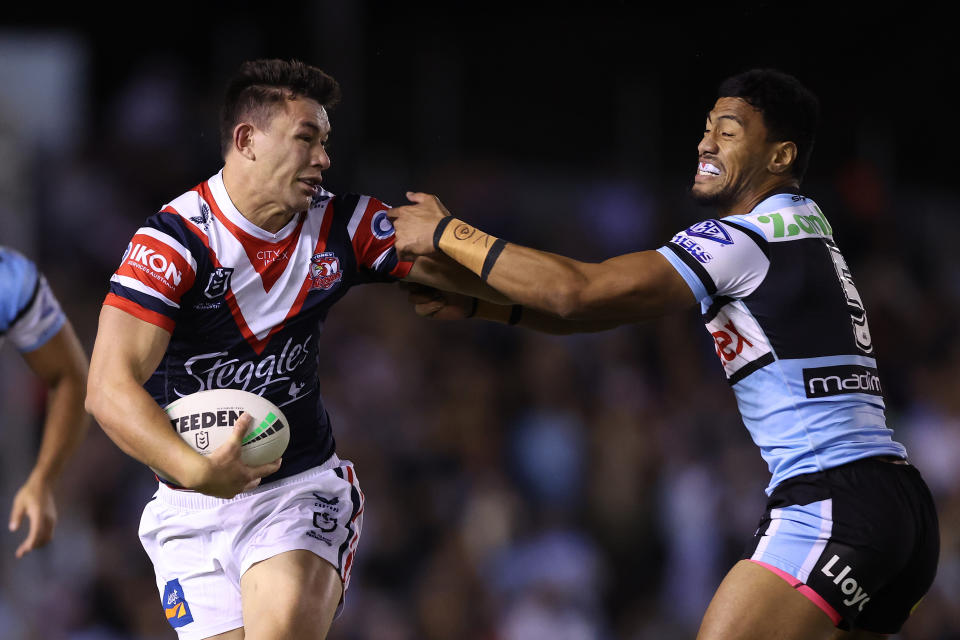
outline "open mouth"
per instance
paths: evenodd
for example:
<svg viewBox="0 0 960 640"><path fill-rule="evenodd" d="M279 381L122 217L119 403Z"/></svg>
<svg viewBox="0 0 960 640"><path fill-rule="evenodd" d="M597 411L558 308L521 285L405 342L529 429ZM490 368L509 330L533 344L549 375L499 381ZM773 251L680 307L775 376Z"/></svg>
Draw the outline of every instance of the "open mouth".
<svg viewBox="0 0 960 640"><path fill-rule="evenodd" d="M718 176L721 174L721 170L717 167L709 163L703 162L699 162L697 176Z"/></svg>
<svg viewBox="0 0 960 640"><path fill-rule="evenodd" d="M316 190L320 188L322 182L321 178L300 178L299 181L314 190Z"/></svg>

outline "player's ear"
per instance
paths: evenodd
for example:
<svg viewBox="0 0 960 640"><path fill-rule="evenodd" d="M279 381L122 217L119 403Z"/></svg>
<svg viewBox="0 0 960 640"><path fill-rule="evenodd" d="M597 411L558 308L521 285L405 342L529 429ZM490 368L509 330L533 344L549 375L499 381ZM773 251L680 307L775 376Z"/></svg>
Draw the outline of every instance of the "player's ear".
<svg viewBox="0 0 960 640"><path fill-rule="evenodd" d="M797 148L795 143L791 141L784 141L774 143L773 151L768 164L768 170L775 175L783 175L789 172L797 157Z"/></svg>
<svg viewBox="0 0 960 640"><path fill-rule="evenodd" d="M249 123L241 122L234 127L232 140L234 150L244 157L250 160L256 160L254 149L254 139L255 127Z"/></svg>

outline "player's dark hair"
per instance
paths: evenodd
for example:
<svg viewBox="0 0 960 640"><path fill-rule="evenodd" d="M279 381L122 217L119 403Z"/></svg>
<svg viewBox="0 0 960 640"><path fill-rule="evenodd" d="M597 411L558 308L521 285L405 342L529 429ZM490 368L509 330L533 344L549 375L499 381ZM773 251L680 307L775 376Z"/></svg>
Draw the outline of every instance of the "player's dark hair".
<svg viewBox="0 0 960 640"><path fill-rule="evenodd" d="M297 60L261 59L244 62L228 84L221 113L220 132L222 154L224 158L232 144L233 130L238 123L248 120L260 128L266 127L276 108L285 101L303 97L313 99L328 110L340 100L340 87L335 79L320 69Z"/></svg>
<svg viewBox="0 0 960 640"><path fill-rule="evenodd" d="M761 111L770 141L793 141L797 148L797 157L791 168L793 176L802 181L808 167L819 117L819 102L816 96L793 76L774 69L753 69L728 78L721 83L718 97L741 98L757 109Z"/></svg>

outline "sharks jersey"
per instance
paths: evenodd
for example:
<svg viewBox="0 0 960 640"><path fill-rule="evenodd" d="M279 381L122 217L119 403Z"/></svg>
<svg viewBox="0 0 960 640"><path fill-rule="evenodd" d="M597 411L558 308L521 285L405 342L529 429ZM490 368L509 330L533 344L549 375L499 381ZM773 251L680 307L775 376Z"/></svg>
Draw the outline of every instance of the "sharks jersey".
<svg viewBox="0 0 960 640"><path fill-rule="evenodd" d="M113 277L105 302L172 333L165 356L145 387L161 407L185 395L209 389L234 388L262 395L283 410L291 429L291 439L280 470L265 481L287 477L323 463L335 452L331 425L320 394L320 372L333 364L322 361L317 339L330 307L354 285L406 277L413 263L398 261L393 227L387 217L387 206L372 197L354 195L338 196L319 190L308 211L300 213L275 234L255 226L236 209L227 193L220 173L167 204L135 233Z"/></svg>
<svg viewBox="0 0 960 640"><path fill-rule="evenodd" d="M66 320L65 316L42 274L31 261L16 251L0 246L0 346L8 337L20 352L30 352L40 347L61 330Z"/></svg>
<svg viewBox="0 0 960 640"><path fill-rule="evenodd" d="M905 447L892 440L892 431L886 427L882 386L864 306L845 261L833 238L832 227L813 200L794 194L777 194L765 200L748 214L703 221L675 235L659 252L673 264L700 301L704 322L715 343L716 352L735 393L743 420L773 474L767 493L788 477L828 469L857 459L883 455L906 457Z"/></svg>

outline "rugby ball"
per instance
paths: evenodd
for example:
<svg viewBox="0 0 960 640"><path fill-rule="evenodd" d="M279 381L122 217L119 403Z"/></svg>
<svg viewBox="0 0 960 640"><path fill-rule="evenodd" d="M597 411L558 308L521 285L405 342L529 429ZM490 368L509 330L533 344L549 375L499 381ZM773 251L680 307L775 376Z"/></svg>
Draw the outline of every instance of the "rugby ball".
<svg viewBox="0 0 960 640"><path fill-rule="evenodd" d="M289 423L280 409L270 401L256 394L236 389L213 389L190 394L172 402L165 409L175 432L199 454L208 455L228 439L233 429L234 424L243 412L249 413L254 419L244 436L241 450L241 459L247 464L255 466L274 461L282 455L286 449L290 438Z"/></svg>

